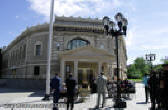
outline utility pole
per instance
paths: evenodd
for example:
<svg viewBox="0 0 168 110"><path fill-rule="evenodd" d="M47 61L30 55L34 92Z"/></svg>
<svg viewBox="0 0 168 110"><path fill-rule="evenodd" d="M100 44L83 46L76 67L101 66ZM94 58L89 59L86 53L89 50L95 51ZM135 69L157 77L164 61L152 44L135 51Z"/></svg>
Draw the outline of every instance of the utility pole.
<svg viewBox="0 0 168 110"><path fill-rule="evenodd" d="M41 100L49 100L50 92L50 74L51 60L52 46L53 32L53 20L54 6L54 0L51 0L50 9L50 21L49 32L48 47L47 66L46 81L46 92L45 97Z"/></svg>

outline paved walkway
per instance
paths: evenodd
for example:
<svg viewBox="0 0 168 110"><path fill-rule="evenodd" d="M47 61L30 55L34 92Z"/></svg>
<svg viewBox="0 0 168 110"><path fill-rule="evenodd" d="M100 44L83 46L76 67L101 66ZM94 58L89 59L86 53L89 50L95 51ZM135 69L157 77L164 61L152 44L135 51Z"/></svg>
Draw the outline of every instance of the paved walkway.
<svg viewBox="0 0 168 110"><path fill-rule="evenodd" d="M43 96L43 92L41 91L30 92L26 92L24 89L18 92L17 88L16 90L12 89L8 89L0 88L0 110L11 110L11 108L4 108L4 104L23 104L20 106L26 106L32 104L38 104L38 107L40 104L47 105L48 105L52 103L52 99L51 101L45 101L47 102L41 101L41 100ZM150 108L150 103L146 104L144 103L145 99L144 89L143 84L137 83L136 86L136 94L132 95L131 96L132 100L127 100L127 108L123 110L148 110L149 106ZM75 104L74 110L95 110L92 108L94 108L96 104L97 96L98 95L94 94L89 97L88 97L84 103L81 103ZM118 110L113 108L113 104L114 104L111 98L107 98L106 104L104 108L100 108L100 110ZM34 108L30 109L20 108L15 108L12 110L51 110L51 108ZM67 106L64 104L60 104L60 106L61 106L59 110L66 110L65 107Z"/></svg>

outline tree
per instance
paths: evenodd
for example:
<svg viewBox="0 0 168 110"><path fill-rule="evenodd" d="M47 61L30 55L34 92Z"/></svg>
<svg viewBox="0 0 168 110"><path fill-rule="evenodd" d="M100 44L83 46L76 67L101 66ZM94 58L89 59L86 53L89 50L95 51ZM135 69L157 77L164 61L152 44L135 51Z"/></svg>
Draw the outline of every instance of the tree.
<svg viewBox="0 0 168 110"><path fill-rule="evenodd" d="M163 63L164 64L168 64L168 59L166 57L165 59L161 59L161 60Z"/></svg>
<svg viewBox="0 0 168 110"><path fill-rule="evenodd" d="M146 63L143 57L140 57L136 58L133 64L129 66L128 67L128 75L127 73L128 77L128 78L132 78L139 79L143 77L145 73L149 73L150 69L150 63Z"/></svg>

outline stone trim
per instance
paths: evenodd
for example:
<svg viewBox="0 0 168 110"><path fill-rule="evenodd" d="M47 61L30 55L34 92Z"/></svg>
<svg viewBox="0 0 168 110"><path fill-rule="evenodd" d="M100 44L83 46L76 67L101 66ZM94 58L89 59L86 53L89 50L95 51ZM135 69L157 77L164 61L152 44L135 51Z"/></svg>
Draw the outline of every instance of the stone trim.
<svg viewBox="0 0 168 110"><path fill-rule="evenodd" d="M89 33L87 32L91 33L104 34L104 28L102 27L86 26L75 26L63 25L65 26L54 24L54 31L58 31L69 32L84 32ZM43 32L48 31L49 25L47 24L42 24L44 25L40 25L34 26L30 28L28 28L17 37L16 38L16 39L11 42L3 52L3 53L10 49L14 45L23 39L30 36L32 34L38 32Z"/></svg>

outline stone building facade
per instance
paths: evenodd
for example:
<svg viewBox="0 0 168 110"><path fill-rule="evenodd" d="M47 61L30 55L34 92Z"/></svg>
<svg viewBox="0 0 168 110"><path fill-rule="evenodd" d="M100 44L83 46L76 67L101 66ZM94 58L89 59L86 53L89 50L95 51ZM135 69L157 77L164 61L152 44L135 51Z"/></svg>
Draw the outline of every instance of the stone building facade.
<svg viewBox="0 0 168 110"><path fill-rule="evenodd" d="M68 74L72 73L77 80L79 84L85 83L89 84L92 79L95 79L100 72L103 71L109 80L115 79L116 75L115 73L116 63L116 57L115 50L116 52L115 42L115 38L110 36L105 35L103 27L102 20L96 19L85 18L63 17L55 17L53 39L52 43L51 72L51 77L53 77L55 72L59 73L62 79L65 80ZM13 41L6 48L2 50L2 57L3 55L2 64L3 64L1 72L1 78L6 79L10 82L11 81L17 84L23 83L29 85L28 87L32 85L37 86L37 85L45 89L46 70L47 64L47 60L49 28L49 24L45 24L39 25L28 28L23 32ZM119 40L120 78L122 79L126 78L126 62L127 60L126 47L124 39L121 35Z"/></svg>

